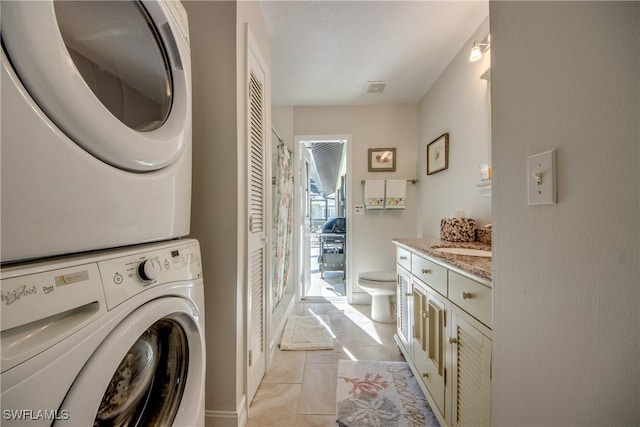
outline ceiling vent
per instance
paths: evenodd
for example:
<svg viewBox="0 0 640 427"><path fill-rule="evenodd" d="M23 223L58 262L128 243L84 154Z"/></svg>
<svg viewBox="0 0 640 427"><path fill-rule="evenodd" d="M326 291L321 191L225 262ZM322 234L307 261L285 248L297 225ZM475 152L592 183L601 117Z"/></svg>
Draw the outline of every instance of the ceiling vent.
<svg viewBox="0 0 640 427"><path fill-rule="evenodd" d="M366 89L366 93L382 93L384 90L388 82L382 81L368 81L367 84Z"/></svg>

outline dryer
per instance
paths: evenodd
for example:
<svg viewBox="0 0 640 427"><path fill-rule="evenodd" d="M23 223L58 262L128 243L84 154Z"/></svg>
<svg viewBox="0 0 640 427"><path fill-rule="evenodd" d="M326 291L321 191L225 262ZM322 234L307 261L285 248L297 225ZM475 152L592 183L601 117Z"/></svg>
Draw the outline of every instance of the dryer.
<svg viewBox="0 0 640 427"><path fill-rule="evenodd" d="M98 426L102 425L179 426L204 426L205 349L203 276L198 241L188 240L143 245L125 250L113 250L3 268L0 285L2 298L1 367L2 426Z"/></svg>
<svg viewBox="0 0 640 427"><path fill-rule="evenodd" d="M1 190L2 264L7 263L186 236L190 230L191 176L191 72L187 14L179 1L82 1L44 0L40 1L3 1L1 7L2 56L1 155Z"/></svg>

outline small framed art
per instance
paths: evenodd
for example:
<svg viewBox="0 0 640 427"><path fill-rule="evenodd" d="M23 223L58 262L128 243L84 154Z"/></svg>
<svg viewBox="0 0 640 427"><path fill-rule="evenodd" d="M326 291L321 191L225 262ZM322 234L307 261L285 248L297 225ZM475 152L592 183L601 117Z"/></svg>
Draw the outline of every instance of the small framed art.
<svg viewBox="0 0 640 427"><path fill-rule="evenodd" d="M444 133L433 141L427 145L427 175L430 175L448 168L448 155L449 135L448 133Z"/></svg>
<svg viewBox="0 0 640 427"><path fill-rule="evenodd" d="M368 172L391 172L396 170L396 148L368 148Z"/></svg>

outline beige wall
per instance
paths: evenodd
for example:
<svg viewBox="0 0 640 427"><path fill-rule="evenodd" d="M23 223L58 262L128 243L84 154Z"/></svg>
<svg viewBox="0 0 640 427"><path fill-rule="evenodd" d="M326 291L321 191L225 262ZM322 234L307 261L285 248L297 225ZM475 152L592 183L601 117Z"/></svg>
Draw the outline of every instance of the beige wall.
<svg viewBox="0 0 640 427"><path fill-rule="evenodd" d="M207 370L205 404L207 425L236 426L245 416L245 374L246 352L245 343L246 295L245 291L246 243L245 227L246 193L244 186L246 179L245 81L246 77L246 28L247 22L268 64L269 41L258 3L251 1L185 1L184 5L189 16L192 57L193 91L193 169L192 236L200 241L204 268L207 351Z"/></svg>
<svg viewBox="0 0 640 427"><path fill-rule="evenodd" d="M238 262L237 252L239 247L236 227L230 225L236 224L239 212L235 202L239 190L237 180L228 178L239 174L237 162L222 159L237 159L236 105L238 101L235 85L229 85L229 81L235 82L237 73L236 58L236 6L234 2L206 2L194 1L184 3L189 17L192 57L193 93L193 159L192 236L200 241L204 266L207 351L207 381L205 399L206 411L215 410L232 412L236 410L236 361L239 357L237 350L237 300L236 291L239 281L238 272L228 265L235 266ZM220 204L220 200L233 201Z"/></svg>
<svg viewBox="0 0 640 427"><path fill-rule="evenodd" d="M284 144L293 152L294 148L294 108L289 106L288 107L280 106L273 106L272 111L272 127L276 130L283 140Z"/></svg>
<svg viewBox="0 0 640 427"><path fill-rule="evenodd" d="M353 215L353 204L363 204L363 187L360 180L367 179L416 179L417 155L416 151L417 143L418 116L416 105L386 105L381 106L329 107L295 107L293 116L295 135L351 135L351 157L348 168L351 175L351 181L348 190L348 208L351 219L349 232L351 240L350 263L347 267L349 284L356 284L358 272L377 270L395 270L395 256L394 247L391 241L392 237L411 237L416 235L416 215L418 206L417 189L415 185L409 184L407 188L407 210L396 210L366 211L364 215ZM367 154L370 147L396 147L396 172L368 172ZM357 293L356 298L368 299L367 293Z"/></svg>
<svg viewBox="0 0 640 427"><path fill-rule="evenodd" d="M640 309L640 71L640 2L511 2L495 1L490 4L492 40L493 132L494 301L492 417L494 426L597 425L640 425ZM558 204L528 207L526 189L526 156L557 148Z"/></svg>
<svg viewBox="0 0 640 427"><path fill-rule="evenodd" d="M482 196L477 185L481 180L479 165L483 163L491 164L490 153L491 147L490 124L490 83L480 78L490 67L491 50L484 54L482 59L474 63L469 62L470 49L474 40L481 41L489 34L489 22L488 17L454 58L420 102L419 111L420 129L419 133L418 164L421 183L419 187L420 208L418 216L418 234L422 237L439 237L441 218L452 217L457 209L466 210L467 217L476 219L479 227L491 223L491 199ZM431 175L426 175L426 146L445 132L449 132L449 168Z"/></svg>

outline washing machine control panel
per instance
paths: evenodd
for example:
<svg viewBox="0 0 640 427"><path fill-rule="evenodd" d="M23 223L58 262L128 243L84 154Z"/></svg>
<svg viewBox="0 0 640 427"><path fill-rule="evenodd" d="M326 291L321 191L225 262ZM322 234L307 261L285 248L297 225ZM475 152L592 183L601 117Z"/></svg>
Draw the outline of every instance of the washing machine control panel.
<svg viewBox="0 0 640 427"><path fill-rule="evenodd" d="M202 277L202 266L199 245L195 243L189 243L182 246L176 245L150 252L142 252L138 254L102 261L98 263L102 278L107 304L109 310L128 299L148 289L177 282L196 280Z"/></svg>

